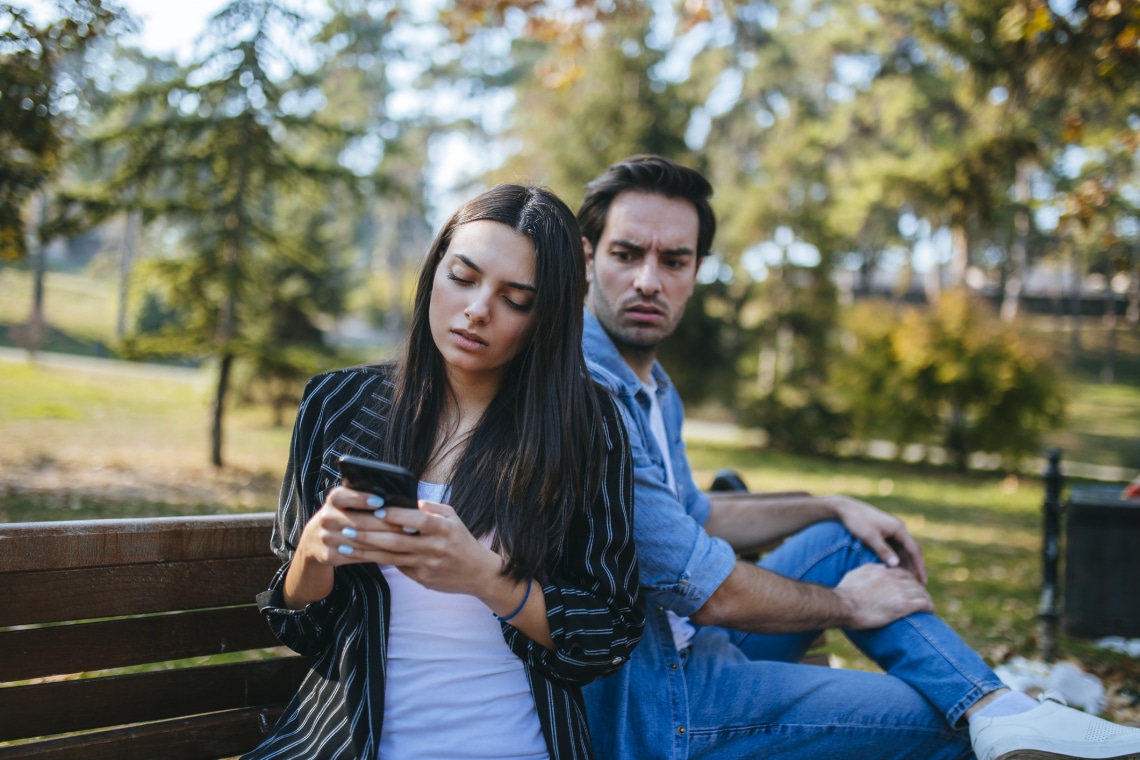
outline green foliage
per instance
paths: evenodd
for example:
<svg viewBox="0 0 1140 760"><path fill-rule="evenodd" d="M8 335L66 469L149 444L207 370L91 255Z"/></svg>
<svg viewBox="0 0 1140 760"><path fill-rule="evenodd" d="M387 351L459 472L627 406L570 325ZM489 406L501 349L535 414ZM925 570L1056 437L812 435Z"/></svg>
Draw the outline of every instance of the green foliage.
<svg viewBox="0 0 1140 760"><path fill-rule="evenodd" d="M1012 467L1020 457L1037 452L1042 433L1059 425L1064 418L1065 392L1046 352L997 319L986 305L956 291L943 297L937 308L927 311L908 309L898 316L887 304L869 302L852 309L846 321L848 350L835 362L834 378L844 411L850 415L855 434L861 438L886 437L900 444L935 440L945 446L957 467L964 469L972 452L981 451L1002 454Z"/></svg>
<svg viewBox="0 0 1140 760"><path fill-rule="evenodd" d="M97 39L114 31L118 8L101 0L58 0L55 4L56 19L39 26L27 11L6 3L0 3L0 260L20 259L26 254L24 207L33 193L43 187L59 169L68 137L68 128L75 111L76 92L82 88L78 73L85 50Z"/></svg>
<svg viewBox="0 0 1140 760"><path fill-rule="evenodd" d="M834 453L836 443L848 436L850 429L849 417L838 409L830 379L834 335L838 317L838 308L833 285L820 269L789 268L785 271L777 270L764 288L765 300L770 306L770 313L758 335L759 350L750 352L740 365L739 404L741 422L764 428L769 435L770 444L779 449L803 453Z"/></svg>
<svg viewBox="0 0 1140 760"><path fill-rule="evenodd" d="M353 188L357 177L336 163L328 147L343 144L353 133L298 109L316 90L316 84L297 74L283 81L268 72L291 64L288 55L274 43L285 31L301 32L304 20L274 0L235 0L212 19L209 32L215 48L170 81L140 87L115 116L119 125L93 141L94 149L123 155L102 192L120 206L141 208L147 220L160 216L185 232L188 257L157 260L151 270L164 285L165 299L183 318L159 332L134 340L133 351L217 357L221 368L215 403L213 461L221 465L221 416L233 360L248 357L267 382L294 381L313 367L310 360L290 362L321 344L315 318L342 309L345 280L328 276L331 240L316 233L323 208L339 201L335 188Z"/></svg>
<svg viewBox="0 0 1140 760"><path fill-rule="evenodd" d="M645 41L653 14L648 8L629 3L620 17L609 20L589 47L574 54L551 45L522 39L515 44L516 65L532 76L520 80L512 136L522 137L522 148L494 177L516 181L520 176L549 186L575 208L580 201L586 184L612 163L637 153L659 153L698 167L702 158L687 149L683 139L692 108L697 104L689 92L653 76L654 68L664 60L665 51L649 47Z"/></svg>

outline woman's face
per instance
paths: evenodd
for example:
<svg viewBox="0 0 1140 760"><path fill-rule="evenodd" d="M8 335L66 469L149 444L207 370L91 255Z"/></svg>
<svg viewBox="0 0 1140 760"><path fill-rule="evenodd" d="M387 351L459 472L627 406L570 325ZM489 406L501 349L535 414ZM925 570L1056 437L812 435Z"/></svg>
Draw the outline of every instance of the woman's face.
<svg viewBox="0 0 1140 760"><path fill-rule="evenodd" d="M535 319L535 249L531 240L503 224L488 220L477 220L457 227L435 273L429 309L429 322L433 338L452 379L477 382L500 379L507 365L530 339Z"/></svg>

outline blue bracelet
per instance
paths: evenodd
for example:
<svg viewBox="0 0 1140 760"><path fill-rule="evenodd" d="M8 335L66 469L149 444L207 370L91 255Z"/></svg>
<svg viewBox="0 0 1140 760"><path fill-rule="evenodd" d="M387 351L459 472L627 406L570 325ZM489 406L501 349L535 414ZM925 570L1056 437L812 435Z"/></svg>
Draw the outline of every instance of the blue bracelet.
<svg viewBox="0 0 1140 760"><path fill-rule="evenodd" d="M517 616L525 606L529 598L533 581L533 577L532 579L528 579L528 584L522 601L518 607L513 612L506 616L500 617L496 615L501 622L508 622Z"/></svg>

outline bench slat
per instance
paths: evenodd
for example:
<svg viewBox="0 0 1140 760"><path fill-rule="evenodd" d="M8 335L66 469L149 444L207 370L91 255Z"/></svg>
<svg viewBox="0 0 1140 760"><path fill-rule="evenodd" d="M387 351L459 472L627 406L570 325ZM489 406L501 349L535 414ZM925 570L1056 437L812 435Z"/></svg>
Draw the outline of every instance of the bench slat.
<svg viewBox="0 0 1140 760"><path fill-rule="evenodd" d="M241 607L39 628L0 631L0 682L24 680L46 676L75 673L223 653L281 646L255 605L251 604Z"/></svg>
<svg viewBox="0 0 1140 760"><path fill-rule="evenodd" d="M135 565L22 573L14 572L0 575L0 587L4 588L4 603L0 605L0 626L20 625L215 607L251 603L255 594L266 588L281 563L276 557L266 552L262 557L203 561L178 561L149 565Z"/></svg>
<svg viewBox="0 0 1140 760"><path fill-rule="evenodd" d="M311 663L310 658L280 657L269 660L155 671L111 677L58 681L0 689L0 741L146 722L218 711L286 703L295 693ZM148 756L131 750L126 756Z"/></svg>
<svg viewBox="0 0 1140 760"><path fill-rule="evenodd" d="M273 512L243 515L221 515L178 518L147 518L123 520L94 520L0 524L0 573L148 563L207 558L220 559L270 555L269 537L274 518Z"/></svg>
<svg viewBox="0 0 1140 760"><path fill-rule="evenodd" d="M161 758L165 760L209 760L236 756L252 749L265 737L282 712L283 706L262 708L251 708L94 733L0 748L0 760L119 760L130 757Z"/></svg>

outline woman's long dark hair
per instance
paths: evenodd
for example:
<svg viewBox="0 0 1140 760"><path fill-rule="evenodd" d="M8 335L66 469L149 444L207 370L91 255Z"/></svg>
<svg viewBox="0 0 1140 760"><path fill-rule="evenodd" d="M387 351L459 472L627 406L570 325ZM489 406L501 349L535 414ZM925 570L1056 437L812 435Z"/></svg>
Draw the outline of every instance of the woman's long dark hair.
<svg viewBox="0 0 1140 760"><path fill-rule="evenodd" d="M533 338L508 365L501 387L471 433L452 476L450 502L475 537L494 531L494 548L508 557L504 573L516 578L545 578L572 519L599 486L602 442L592 426L598 424L598 397L586 371L581 344L586 283L583 251L576 221L570 209L547 189L506 184L494 187L462 206L441 229L430 249L419 277L406 352L396 366L394 391L383 455L420 476L429 466L450 389L441 355L432 338L428 316L435 274L458 226L482 219L501 223L532 240L536 252Z"/></svg>

